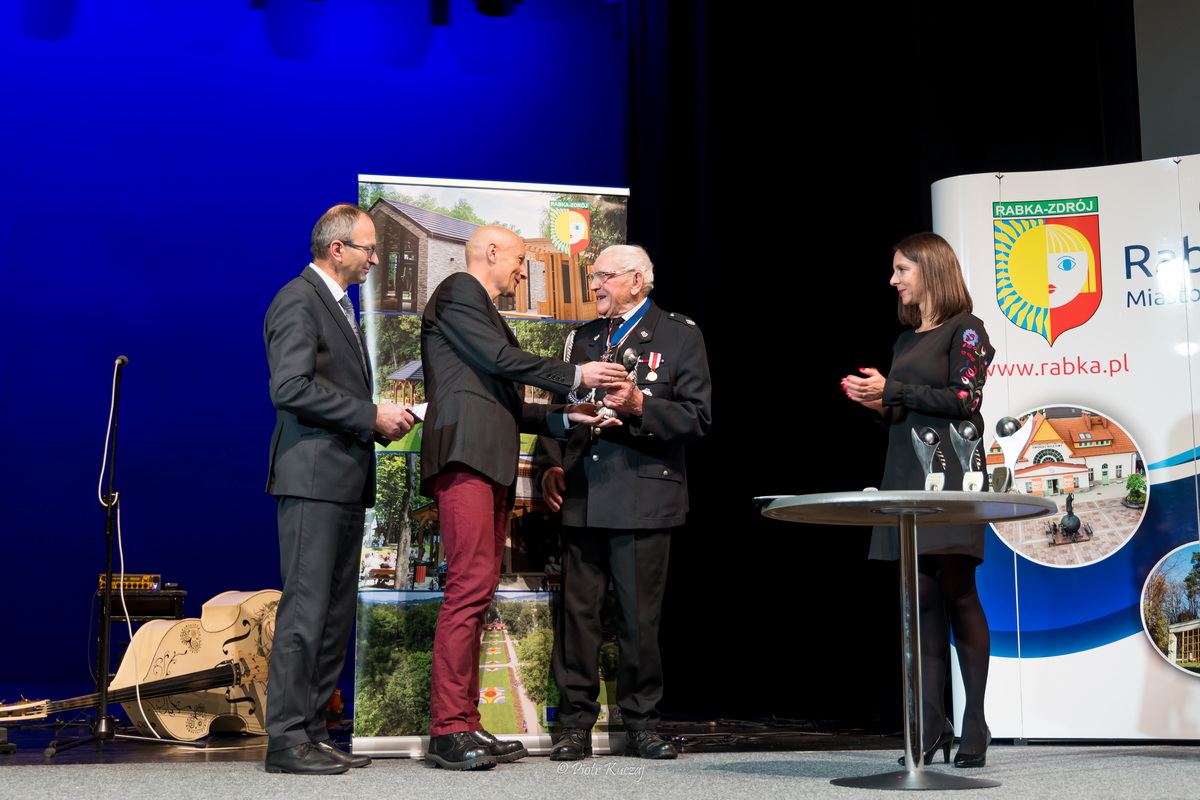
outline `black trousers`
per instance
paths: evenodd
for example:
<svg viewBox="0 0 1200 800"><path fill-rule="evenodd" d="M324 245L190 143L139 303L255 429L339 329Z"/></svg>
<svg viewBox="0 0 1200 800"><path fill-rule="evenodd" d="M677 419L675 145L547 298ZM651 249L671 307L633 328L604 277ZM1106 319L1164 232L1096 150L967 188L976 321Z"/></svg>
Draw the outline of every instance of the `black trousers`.
<svg viewBox="0 0 1200 800"><path fill-rule="evenodd" d="M365 511L360 504L328 502L291 497L278 498L278 520L283 591L278 607L269 670L266 722L270 751L277 751L310 741L317 742L329 739L323 716L343 669L355 615L357 580Z"/></svg>
<svg viewBox="0 0 1200 800"><path fill-rule="evenodd" d="M601 615L610 576L615 592L619 652L615 696L627 730L654 729L659 718L657 706L662 697L663 681L659 641L661 609L667 571L671 529L639 530L563 528L564 554L562 577L562 597L553 652L553 664L560 695L559 718L563 727L591 729L599 716L599 655L602 642Z"/></svg>

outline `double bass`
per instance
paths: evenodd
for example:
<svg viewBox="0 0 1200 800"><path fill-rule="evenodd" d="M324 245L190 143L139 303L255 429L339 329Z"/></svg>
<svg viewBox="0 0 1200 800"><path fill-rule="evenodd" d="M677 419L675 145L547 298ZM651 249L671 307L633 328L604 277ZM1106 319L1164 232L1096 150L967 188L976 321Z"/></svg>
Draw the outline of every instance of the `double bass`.
<svg viewBox="0 0 1200 800"><path fill-rule="evenodd" d="M265 734L266 681L280 591L265 590L256 592L224 592L203 605L200 619L158 620L145 623L135 633L109 689L109 701L121 704L140 734L189 741L214 733ZM0 707L0 720L40 719L56 713L96 706L97 693L61 701L28 701Z"/></svg>

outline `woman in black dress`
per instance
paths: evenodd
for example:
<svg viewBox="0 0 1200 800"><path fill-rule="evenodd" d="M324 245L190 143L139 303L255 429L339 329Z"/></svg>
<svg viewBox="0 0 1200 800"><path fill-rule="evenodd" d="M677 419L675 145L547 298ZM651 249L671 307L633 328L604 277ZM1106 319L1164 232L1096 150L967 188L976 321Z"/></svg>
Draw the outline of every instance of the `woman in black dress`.
<svg viewBox="0 0 1200 800"><path fill-rule="evenodd" d="M958 261L949 243L934 233L920 233L907 237L894 247L892 284L899 293L899 321L912 327L901 334L895 345L890 373L886 376L872 368L861 369L862 376L847 375L841 385L849 398L879 413L890 432L882 489L923 490L925 472L914 450L912 432L931 427L941 440L933 459L932 471L945 473L945 490L962 487L963 470L951 441L950 428L968 419L982 435L982 390L993 353L981 320L971 314L972 304ZM984 525L932 526L922 529L919 539L918 597L921 645L923 741L926 765L941 748L946 762L954 732L944 702L949 653L949 634L952 629L966 694L960 746L953 763L958 767L984 767L990 736L984 716L984 699L990 654L990 634L975 582L975 571L984 554ZM898 536L895 527L877 527L872 534L870 558L898 560ZM973 469L983 471L981 447L976 449Z"/></svg>

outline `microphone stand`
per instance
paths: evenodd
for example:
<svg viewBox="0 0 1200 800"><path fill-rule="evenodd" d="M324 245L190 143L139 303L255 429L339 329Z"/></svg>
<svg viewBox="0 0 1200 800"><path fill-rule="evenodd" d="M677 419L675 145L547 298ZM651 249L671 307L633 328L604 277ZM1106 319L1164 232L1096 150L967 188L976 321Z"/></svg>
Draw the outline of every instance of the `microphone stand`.
<svg viewBox="0 0 1200 800"><path fill-rule="evenodd" d="M124 356L119 356L116 363L113 381L113 403L111 424L108 432L109 448L105 454L108 467L108 492L100 500L106 511L104 529L106 544L106 571L102 594L96 680L97 700L91 735L61 743L52 740L43 753L48 759L57 753L90 742L112 740L115 736L114 718L108 713L110 655L111 609L113 578L113 553L115 521L120 497L114 490L115 478L115 463L120 393L123 366L129 362Z"/></svg>

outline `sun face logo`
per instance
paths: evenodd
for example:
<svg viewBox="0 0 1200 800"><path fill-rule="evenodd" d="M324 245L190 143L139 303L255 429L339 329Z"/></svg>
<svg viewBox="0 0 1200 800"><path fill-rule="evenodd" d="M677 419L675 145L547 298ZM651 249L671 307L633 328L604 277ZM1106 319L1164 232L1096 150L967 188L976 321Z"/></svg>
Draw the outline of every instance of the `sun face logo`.
<svg viewBox="0 0 1200 800"><path fill-rule="evenodd" d="M1069 214L1074 212L1097 209L1096 198L1083 198L1078 200L994 204L994 237L996 268L996 296L999 307L1014 325L1043 336L1051 346L1062 334L1087 322L1098 308L1102 297L1098 214Z"/></svg>
<svg viewBox="0 0 1200 800"><path fill-rule="evenodd" d="M590 242L590 210L586 203L551 202L550 237L555 248L564 254L576 254L586 250Z"/></svg>

